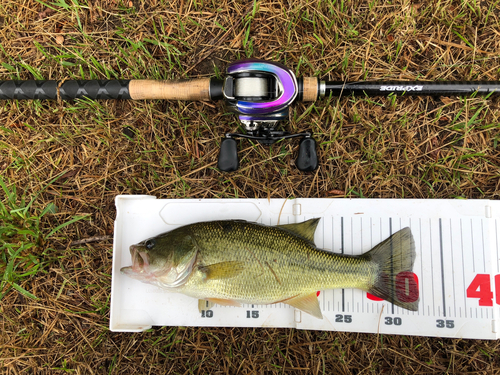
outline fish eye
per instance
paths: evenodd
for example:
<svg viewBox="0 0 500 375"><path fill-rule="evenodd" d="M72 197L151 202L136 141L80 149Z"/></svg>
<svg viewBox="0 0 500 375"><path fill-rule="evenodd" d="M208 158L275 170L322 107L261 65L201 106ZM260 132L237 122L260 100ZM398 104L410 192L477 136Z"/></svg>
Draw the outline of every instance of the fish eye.
<svg viewBox="0 0 500 375"><path fill-rule="evenodd" d="M155 245L155 241L152 239L150 239L146 241L145 244L146 249L151 250Z"/></svg>

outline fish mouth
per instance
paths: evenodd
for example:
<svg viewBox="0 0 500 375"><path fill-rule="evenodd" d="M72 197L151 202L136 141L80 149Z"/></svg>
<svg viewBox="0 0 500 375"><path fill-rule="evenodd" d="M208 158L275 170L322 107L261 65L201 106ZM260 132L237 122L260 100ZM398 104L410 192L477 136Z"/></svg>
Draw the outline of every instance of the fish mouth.
<svg viewBox="0 0 500 375"><path fill-rule="evenodd" d="M132 261L133 263L132 268L137 271L146 271L149 265L149 255L142 251L137 247L138 246L132 245L130 249L132 257Z"/></svg>
<svg viewBox="0 0 500 375"><path fill-rule="evenodd" d="M130 246L130 250L132 261L132 266L126 267L121 268L121 272L129 275L135 273L145 273L149 266L149 255L139 249L136 245Z"/></svg>

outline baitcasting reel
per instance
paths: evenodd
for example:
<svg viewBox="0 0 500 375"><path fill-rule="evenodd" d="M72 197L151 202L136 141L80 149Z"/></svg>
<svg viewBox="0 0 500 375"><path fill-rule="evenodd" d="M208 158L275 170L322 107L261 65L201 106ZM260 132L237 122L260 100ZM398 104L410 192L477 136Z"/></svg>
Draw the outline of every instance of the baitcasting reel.
<svg viewBox="0 0 500 375"><path fill-rule="evenodd" d="M278 121L288 119L289 107L298 96L303 96L303 79L297 80L292 71L281 64L254 59L249 59L236 62L230 65L227 70L227 75L223 81L222 94L230 110L238 115L239 119L245 128L246 134L227 133L222 140L218 162L219 169L228 172L237 170L239 166L236 138L243 138L255 140L264 145L270 145L280 140L294 138L302 138L299 148L299 154L295 164L300 171L314 171L318 165L318 160L316 152L316 143L309 132L296 134L275 130Z"/></svg>

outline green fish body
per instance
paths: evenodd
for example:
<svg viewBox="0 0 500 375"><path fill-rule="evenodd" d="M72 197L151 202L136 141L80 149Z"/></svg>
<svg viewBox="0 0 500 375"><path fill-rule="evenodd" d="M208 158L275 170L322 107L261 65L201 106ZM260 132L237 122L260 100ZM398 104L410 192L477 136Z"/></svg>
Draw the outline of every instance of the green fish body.
<svg viewBox="0 0 500 375"><path fill-rule="evenodd" d="M313 241L318 219L312 219L302 223L277 226L269 226L243 221L217 221L197 223L181 227L131 246L133 266L122 268L124 273L134 278L205 301L226 305L287 303L318 318L323 318L316 295L317 290L341 288L358 288L412 311L418 310L418 299L408 302L399 300L395 289L405 286L397 285L395 276L400 272L412 270L415 254L414 242L409 228L404 228L361 256L350 256L331 253L317 248Z"/></svg>

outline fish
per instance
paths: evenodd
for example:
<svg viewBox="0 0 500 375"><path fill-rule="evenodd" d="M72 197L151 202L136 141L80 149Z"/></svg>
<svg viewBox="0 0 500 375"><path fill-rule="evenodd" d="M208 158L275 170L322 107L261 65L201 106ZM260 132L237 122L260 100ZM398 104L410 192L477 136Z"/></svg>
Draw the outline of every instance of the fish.
<svg viewBox="0 0 500 375"><path fill-rule="evenodd" d="M215 304L226 306L240 306L244 304L269 304L282 303L290 305L319 319L323 318L316 291L340 288L355 288L360 289L410 311L418 311L418 288L409 288L407 278L397 277L403 272L412 272L416 256L414 240L410 228L403 228L360 256L338 254L318 248L314 243L314 236L320 217L299 223L271 226L240 220L208 221L185 225L130 246L132 265L121 269L122 273L134 279L174 292L181 293L199 300L198 307L202 310Z"/></svg>

